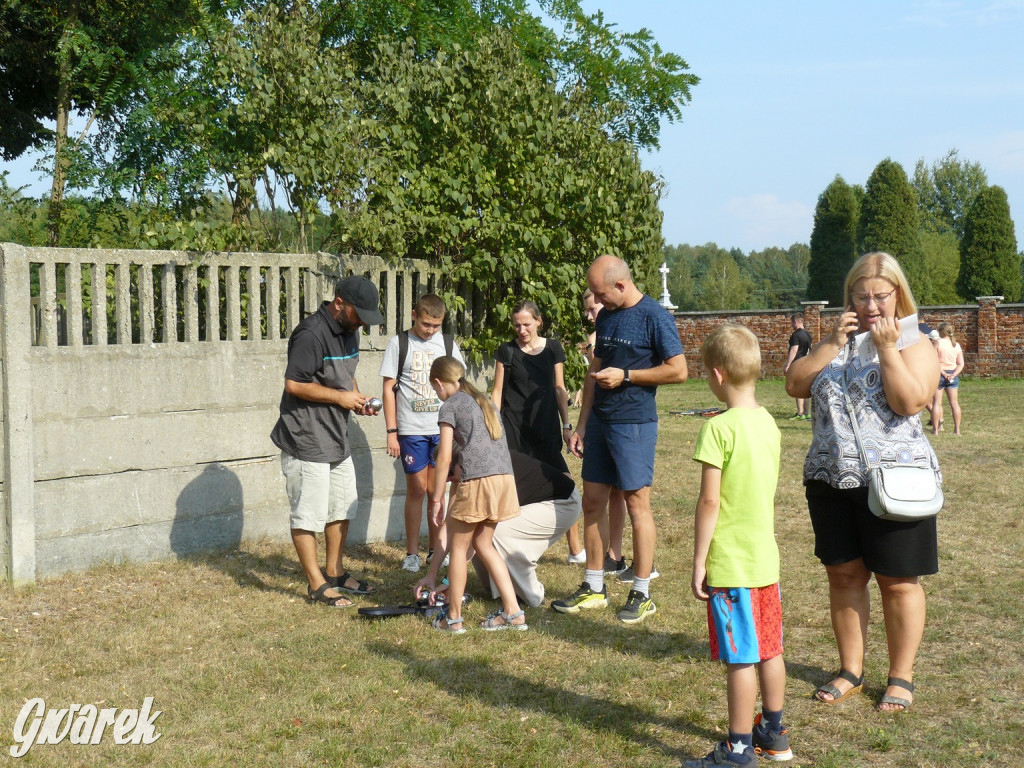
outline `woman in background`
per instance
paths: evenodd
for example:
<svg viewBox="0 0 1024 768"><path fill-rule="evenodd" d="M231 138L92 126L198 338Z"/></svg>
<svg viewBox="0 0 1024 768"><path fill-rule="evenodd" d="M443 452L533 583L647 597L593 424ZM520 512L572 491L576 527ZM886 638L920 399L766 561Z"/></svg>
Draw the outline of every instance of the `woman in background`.
<svg viewBox="0 0 1024 768"><path fill-rule="evenodd" d="M959 375L965 366L962 348L955 340L953 325L947 321L938 325L939 338L936 344L940 367L939 384L932 403L932 431L935 435L943 428L943 417L942 394L945 391L953 417L954 434L961 435L962 410L958 402Z"/></svg>

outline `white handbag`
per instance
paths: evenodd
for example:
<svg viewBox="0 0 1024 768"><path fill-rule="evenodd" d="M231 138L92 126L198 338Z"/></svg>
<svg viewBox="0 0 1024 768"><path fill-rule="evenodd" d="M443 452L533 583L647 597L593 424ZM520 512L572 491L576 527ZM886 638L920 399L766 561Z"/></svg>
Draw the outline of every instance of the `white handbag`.
<svg viewBox="0 0 1024 768"><path fill-rule="evenodd" d="M846 366L844 360L843 385L843 395L860 455L867 469L869 508L878 518L903 522L914 522L937 515L944 503L944 495L932 468L897 464L869 467L863 445L856 414L847 390Z"/></svg>

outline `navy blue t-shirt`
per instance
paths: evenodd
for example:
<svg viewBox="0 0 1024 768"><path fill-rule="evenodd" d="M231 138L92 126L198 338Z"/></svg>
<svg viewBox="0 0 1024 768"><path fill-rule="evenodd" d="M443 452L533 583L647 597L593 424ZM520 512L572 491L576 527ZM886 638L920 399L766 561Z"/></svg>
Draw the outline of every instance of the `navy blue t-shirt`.
<svg viewBox="0 0 1024 768"><path fill-rule="evenodd" d="M596 329L595 357L600 359L602 369L612 367L628 370L636 370L652 368L677 355L683 354L683 349L675 323L670 312L645 294L639 303L631 307L612 310L605 307L597 316ZM657 387L624 384L614 389L595 388L593 410L605 423L644 423L657 421L655 397Z"/></svg>

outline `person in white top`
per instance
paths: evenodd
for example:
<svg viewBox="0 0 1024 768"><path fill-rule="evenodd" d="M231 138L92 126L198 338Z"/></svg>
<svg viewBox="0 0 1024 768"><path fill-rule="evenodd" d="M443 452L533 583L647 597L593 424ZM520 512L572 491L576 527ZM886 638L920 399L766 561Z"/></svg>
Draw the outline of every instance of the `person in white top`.
<svg viewBox="0 0 1024 768"><path fill-rule="evenodd" d="M462 363L463 359L453 338L442 333L441 329L446 310L443 300L435 294L425 294L418 299L412 312L413 326L391 338L385 351L379 373L382 378L382 402L387 431L387 454L393 458L401 457L407 485L404 512L407 552L402 564L403 571L416 572L423 566L419 551L419 539L427 491L432 487L434 467L433 452L439 441L438 411L441 404L429 380L429 370L435 359L449 354ZM445 550L444 529L433 525L428 514L428 562L433 551Z"/></svg>
<svg viewBox="0 0 1024 768"><path fill-rule="evenodd" d="M947 321L938 325L939 338L936 345L940 366L939 384L932 403L932 433L937 434L943 427L943 418L942 393L945 391L953 418L955 435L961 435L962 410L958 402L959 375L964 368L964 358L961 345L955 341L953 325Z"/></svg>

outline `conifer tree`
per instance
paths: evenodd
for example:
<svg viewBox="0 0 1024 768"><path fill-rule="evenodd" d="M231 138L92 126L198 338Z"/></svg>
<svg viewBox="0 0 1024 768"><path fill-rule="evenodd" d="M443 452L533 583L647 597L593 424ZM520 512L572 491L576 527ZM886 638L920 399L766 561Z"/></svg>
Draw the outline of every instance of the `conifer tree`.
<svg viewBox="0 0 1024 768"><path fill-rule="evenodd" d="M929 280L919 239L919 218L916 193L901 165L888 158L877 165L868 180L858 222L857 237L857 249L859 253L887 251L899 261L916 298L929 293Z"/></svg>
<svg viewBox="0 0 1024 768"><path fill-rule="evenodd" d="M1022 291L1021 276L1021 257L1017 250L1017 243L1005 191L1000 186L987 186L979 193L968 211L961 248L961 257L958 287L961 295L969 299L981 296L1002 295L1007 302L1020 301Z"/></svg>
<svg viewBox="0 0 1024 768"><path fill-rule="evenodd" d="M855 240L858 217L858 204L852 188L838 175L818 198L810 242L810 261L808 267L808 282L806 295L809 300L825 300L834 306L842 306L842 289L845 276L855 260L856 253Z"/></svg>

